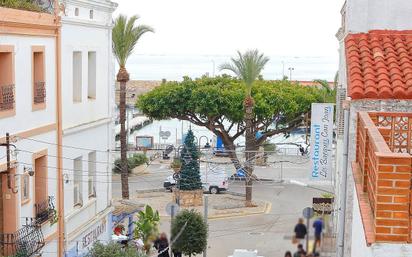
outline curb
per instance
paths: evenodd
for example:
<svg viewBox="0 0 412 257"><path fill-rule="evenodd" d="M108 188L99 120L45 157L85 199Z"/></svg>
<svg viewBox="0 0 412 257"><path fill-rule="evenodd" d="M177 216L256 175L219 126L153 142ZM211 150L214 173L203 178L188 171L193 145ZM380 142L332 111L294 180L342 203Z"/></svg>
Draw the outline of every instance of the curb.
<svg viewBox="0 0 412 257"><path fill-rule="evenodd" d="M231 213L227 214L217 215L208 216L208 220L229 219L230 218L239 218L243 217L254 216L264 214L266 214L270 212L272 205L270 202L265 201L265 207L262 211L258 211L246 213Z"/></svg>
<svg viewBox="0 0 412 257"><path fill-rule="evenodd" d="M159 192L165 192L167 191L163 188L156 188L154 189L149 189L135 190L136 193L144 193Z"/></svg>

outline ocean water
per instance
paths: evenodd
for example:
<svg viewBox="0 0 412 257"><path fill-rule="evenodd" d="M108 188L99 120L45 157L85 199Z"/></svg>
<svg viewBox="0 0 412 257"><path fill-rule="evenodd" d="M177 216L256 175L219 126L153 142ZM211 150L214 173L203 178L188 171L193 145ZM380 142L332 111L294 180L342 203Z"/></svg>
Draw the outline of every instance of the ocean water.
<svg viewBox="0 0 412 257"><path fill-rule="evenodd" d="M230 60L231 55L144 55L134 54L129 59L127 68L131 76L131 79L142 80L159 80L163 79L172 80L181 80L183 76L199 77L207 73L211 76L221 74L218 69L219 65ZM290 77L289 67L293 67L292 76L292 80L305 80L324 79L332 82L338 69L338 55L333 57L319 56L293 57L294 56L269 56L270 60L266 66L262 74L264 78L269 80L276 79L280 79L285 75Z"/></svg>

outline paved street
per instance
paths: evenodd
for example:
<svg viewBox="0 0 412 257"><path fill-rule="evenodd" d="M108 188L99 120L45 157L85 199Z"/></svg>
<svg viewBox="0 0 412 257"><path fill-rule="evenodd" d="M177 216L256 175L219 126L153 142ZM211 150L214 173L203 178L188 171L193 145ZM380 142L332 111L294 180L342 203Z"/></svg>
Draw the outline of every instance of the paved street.
<svg viewBox="0 0 412 257"><path fill-rule="evenodd" d="M254 183L253 192L253 198L268 201L273 205L269 213L260 215L236 218L228 218L217 220L211 220L209 223L209 241L208 256L214 257L227 256L233 252L233 249L240 248L245 249L258 249L260 254L266 257L278 256L282 256L286 250L294 250L295 246L292 245L290 239L295 224L300 216L301 218L302 209L312 204L312 197L319 196L323 193L317 190L296 185L281 183L277 181L259 181ZM134 176L130 177L130 186L131 192L140 189L160 188L165 177L171 173L166 164L154 164L148 167L150 173L142 176ZM293 179L301 181L308 182L309 162L298 162L295 156L295 160L290 163L283 163L283 180ZM280 178L280 168L278 163L277 166L265 168L257 167L256 172L259 178ZM244 192L244 186L243 182L232 182L228 188L232 191L242 193ZM113 191L114 197L120 197L120 182L118 176L113 177ZM161 224L161 230L168 233L170 229L170 224L169 220L163 220ZM324 182L320 183L311 182L311 185L326 189L330 189Z"/></svg>

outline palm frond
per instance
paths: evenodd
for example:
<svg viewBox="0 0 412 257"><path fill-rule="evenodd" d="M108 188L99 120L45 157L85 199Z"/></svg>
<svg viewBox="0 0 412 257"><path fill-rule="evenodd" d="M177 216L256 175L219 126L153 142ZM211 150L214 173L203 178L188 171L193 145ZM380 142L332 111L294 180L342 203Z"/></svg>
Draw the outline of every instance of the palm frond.
<svg viewBox="0 0 412 257"><path fill-rule="evenodd" d="M232 72L238 77L243 80L246 86L247 94L250 95L252 86L254 82L259 76L262 71L269 60L263 53L259 53L257 49L253 50L249 50L244 53L237 51L237 57L231 58L231 63L225 63L219 66L219 70L227 70Z"/></svg>
<svg viewBox="0 0 412 257"><path fill-rule="evenodd" d="M136 26L136 23L139 18L140 17L136 15L132 16L128 19L126 15L119 15L116 19L112 30L113 52L120 67L125 67L128 58L129 58L141 36L147 32L154 32L154 29L146 25L142 25Z"/></svg>

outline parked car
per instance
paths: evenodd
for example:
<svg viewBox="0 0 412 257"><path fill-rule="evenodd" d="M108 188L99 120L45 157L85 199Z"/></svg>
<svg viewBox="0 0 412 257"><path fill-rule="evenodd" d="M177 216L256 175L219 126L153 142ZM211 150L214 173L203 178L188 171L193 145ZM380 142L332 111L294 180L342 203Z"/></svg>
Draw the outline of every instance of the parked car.
<svg viewBox="0 0 412 257"><path fill-rule="evenodd" d="M228 178L224 170L209 170L209 172L201 174L201 178L203 189L205 192L209 192L211 194L217 194L227 190L228 188ZM166 177L166 179L163 185L165 189L172 191L173 188L176 187L176 180L173 175Z"/></svg>

